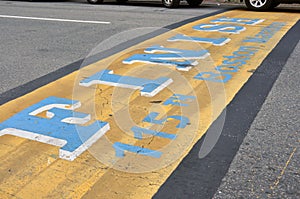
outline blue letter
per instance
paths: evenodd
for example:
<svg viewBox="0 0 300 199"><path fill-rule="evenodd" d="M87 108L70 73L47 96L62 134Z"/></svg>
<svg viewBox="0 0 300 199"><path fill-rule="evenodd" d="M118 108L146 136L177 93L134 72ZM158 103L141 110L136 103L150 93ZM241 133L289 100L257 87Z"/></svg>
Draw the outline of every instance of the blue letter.
<svg viewBox="0 0 300 199"><path fill-rule="evenodd" d="M219 67L218 65L215 69L218 71L223 72L238 72L239 69L238 66L226 65L221 65Z"/></svg>
<svg viewBox="0 0 300 199"><path fill-rule="evenodd" d="M82 126L76 124L84 124L90 121L90 115L71 111L81 106L79 102L61 98L53 97L49 97L16 114L7 120L0 124L0 136L3 135L8 134L41 142L61 147L59 154L60 158L72 161L83 152L87 149L110 129L108 122L96 121L88 126ZM37 115L46 112L46 117L40 117Z"/></svg>
<svg viewBox="0 0 300 199"><path fill-rule="evenodd" d="M156 158L160 158L162 154L162 152L149 149L140 147L138 146L130 145L118 142L115 142L113 145L116 151L116 156L119 157L123 157L125 156L124 152L125 150L130 152L139 154Z"/></svg>
<svg viewBox="0 0 300 199"><path fill-rule="evenodd" d="M170 134L162 132L160 132L148 129L135 126L130 129L134 132L134 137L137 139L141 139L143 138L142 134L146 134L156 136L165 138L170 139L176 139L177 136L174 134Z"/></svg>
<svg viewBox="0 0 300 199"><path fill-rule="evenodd" d="M200 80L210 81L214 82L223 83L225 83L230 80L232 76L229 74L223 73L225 74L218 74L211 72L202 72L198 74L193 78ZM206 75L209 75L207 78Z"/></svg>
<svg viewBox="0 0 300 199"><path fill-rule="evenodd" d="M137 89L141 90L141 95L144 96L148 97L152 97L154 96L173 82L173 80L166 77L162 77L154 80L149 79L126 76L117 75L113 74L113 71L107 70L103 70L81 81L80 84L82 86L86 86L86 87L90 86L94 84L102 84L120 87L126 88Z"/></svg>
<svg viewBox="0 0 300 199"><path fill-rule="evenodd" d="M213 23L235 23L247 25L255 25L260 23L264 21L264 19L258 19L242 18L232 18L226 17L222 17L211 21Z"/></svg>
<svg viewBox="0 0 300 199"><path fill-rule="evenodd" d="M163 105L167 105L171 104L177 106L188 106L188 104L180 103L183 101L185 101L189 99L193 99L197 98L194 96L190 96L178 94L175 94L172 96L163 103Z"/></svg>
<svg viewBox="0 0 300 199"><path fill-rule="evenodd" d="M216 46L221 46L229 42L231 40L228 38L208 38L196 37L192 37L186 36L182 34L177 34L177 35L168 39L168 41L188 41L202 43L209 43Z"/></svg>
<svg viewBox="0 0 300 199"><path fill-rule="evenodd" d="M190 122L188 118L183 116L177 116L179 115L173 116L169 116L160 120L156 120L155 118L160 114L156 112L152 112L150 113L144 118L143 122L147 122L150 123L158 124L162 125L165 122L169 120L167 119L175 119L180 121L180 123L175 127L178 128L185 128L189 123Z"/></svg>
<svg viewBox="0 0 300 199"><path fill-rule="evenodd" d="M238 34L243 31L247 29L246 28L242 26L231 25L227 25L209 24L200 24L193 27L195 30L211 32L220 32L229 33Z"/></svg>
<svg viewBox="0 0 300 199"><path fill-rule="evenodd" d="M144 51L147 53L152 53L150 54L136 54L128 58L123 61L124 64L132 64L138 62L155 64L170 65L174 65L176 66L178 70L187 71L191 69L191 66L197 65L198 63L199 62L193 60L199 59L203 59L210 55L209 54L207 50L193 51L195 50L186 50L171 48L165 48L162 46L153 46L148 48ZM165 54L152 54L156 52L160 52Z"/></svg>

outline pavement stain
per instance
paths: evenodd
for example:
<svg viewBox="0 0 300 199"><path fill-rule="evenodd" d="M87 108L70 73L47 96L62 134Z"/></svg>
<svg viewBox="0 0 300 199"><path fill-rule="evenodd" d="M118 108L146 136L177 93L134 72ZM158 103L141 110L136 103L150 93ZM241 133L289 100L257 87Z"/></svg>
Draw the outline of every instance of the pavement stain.
<svg viewBox="0 0 300 199"><path fill-rule="evenodd" d="M276 188L280 182L280 181L282 178L285 172L293 157L297 149L297 147L295 147L292 151L282 170L280 174L277 178L273 185L270 186L271 191L272 190L276 189Z"/></svg>

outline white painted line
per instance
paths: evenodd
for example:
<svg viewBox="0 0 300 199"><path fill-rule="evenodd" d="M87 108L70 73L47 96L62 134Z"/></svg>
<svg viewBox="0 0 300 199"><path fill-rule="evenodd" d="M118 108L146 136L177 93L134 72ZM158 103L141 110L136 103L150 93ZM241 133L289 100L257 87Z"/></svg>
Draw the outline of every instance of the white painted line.
<svg viewBox="0 0 300 199"><path fill-rule="evenodd" d="M0 15L0 18L5 18L22 19L38 20L49 21L53 21L66 22L83 23L100 24L109 24L112 22L98 21L93 21L77 20L64 19L50 18L44 18L34 17L18 16L4 15Z"/></svg>

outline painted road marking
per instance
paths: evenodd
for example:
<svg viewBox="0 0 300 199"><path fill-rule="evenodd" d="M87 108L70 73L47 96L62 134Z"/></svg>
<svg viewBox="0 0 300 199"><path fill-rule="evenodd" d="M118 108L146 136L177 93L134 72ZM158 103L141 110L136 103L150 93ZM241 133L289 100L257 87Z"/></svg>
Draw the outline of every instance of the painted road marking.
<svg viewBox="0 0 300 199"><path fill-rule="evenodd" d="M193 27L194 29L199 31L216 32L229 33L236 34L240 34L241 32L246 30L247 29L243 26L231 25L208 24L200 24Z"/></svg>
<svg viewBox="0 0 300 199"><path fill-rule="evenodd" d="M5 121L0 124L0 136L7 135L12 135L21 137L61 147L59 154L60 159L73 160L87 149L109 130L109 124L106 122L97 121L87 126L82 126L79 124L84 124L90 122L90 115L84 114L85 113L74 112L74 107L79 107L79 102L66 99L54 97L50 97L24 110ZM41 113L41 110L46 111L46 117L39 117L38 114Z"/></svg>
<svg viewBox="0 0 300 199"><path fill-rule="evenodd" d="M25 19L34 20L49 21L66 22L78 23L82 23L99 24L111 24L111 22L103 21L96 21L80 20L63 19L55 18L49 18L33 17L21 16L5 15L0 15L0 18L4 18L19 19Z"/></svg>
<svg viewBox="0 0 300 199"><path fill-rule="evenodd" d="M137 146L130 145L122 143L117 142L112 146L115 148L116 152L116 156L119 157L124 157L125 155L124 151L129 151L135 153L139 153L139 154L148 156L156 158L160 158L162 154L161 152L145 148Z"/></svg>
<svg viewBox="0 0 300 199"><path fill-rule="evenodd" d="M197 51L193 50L187 50L175 48L167 48L157 45L159 46L152 46L148 48L147 48L143 51L151 54L136 54L124 60L123 61L124 64L131 64L140 62L142 63L146 63L160 65L167 65L176 66L177 69L182 71L186 71L190 70L193 66L198 64L196 60L200 59L204 59L209 56L209 52L206 50L201 50ZM158 54L153 54L157 52L163 52Z"/></svg>
<svg viewBox="0 0 300 199"><path fill-rule="evenodd" d="M175 41L173 42L182 41L186 41L202 43L208 43L212 44L216 46L222 46L231 41L230 40L229 38L208 38L194 37L188 36L181 34L177 34L177 35L168 39L168 41Z"/></svg>
<svg viewBox="0 0 300 199"><path fill-rule="evenodd" d="M79 85L80 85L88 87L95 84L101 84L113 86L120 87L124 88L137 89L141 90L141 96L152 97L154 96L165 88L173 82L173 80L169 78L165 77L161 77L153 80L149 79L126 76L117 75L113 74L113 71L109 70L102 70L94 75L87 78L81 81Z"/></svg>
<svg viewBox="0 0 300 199"><path fill-rule="evenodd" d="M299 19L298 14L288 13L259 13L247 11L230 11L221 14L192 22L167 33L162 34L86 67L1 106L0 120L3 124L26 109L51 96L67 99L75 99L81 102L82 106L75 110L81 113L79 118L85 118L86 114L91 114L91 121L97 120L107 122L111 128L89 148L90 153L84 152L72 161L61 160L58 156L58 149L52 146L8 135L0 136L0 154L1 158L0 175L3 176L0 186L1 194L8 197L12 195L22 198L62 197L67 198L149 198L153 195L191 149L194 143L202 137L211 124L220 114L252 74L249 70L255 70L285 34ZM140 95L139 91L106 85L96 85L89 87L79 85L81 81L107 69L120 75L140 78L153 79L164 77L174 80L170 85L152 97L145 97ZM187 41L168 41L178 34L193 38L197 37L206 38L228 38L227 43L222 46L207 42L202 43ZM220 20L222 25L229 21L231 26L217 26L219 31L193 30L201 24L218 24L215 20ZM210 57L178 56L173 54L185 52L209 52ZM124 63L129 58L140 54L160 56L159 62L148 64L153 61L153 56L148 56L144 59L138 57L137 61ZM179 70L166 66L164 60L171 61L173 66L191 67L189 70ZM57 114L57 109L45 115L51 118ZM67 116L68 125L77 117ZM29 112L34 115L41 113L38 108ZM223 30L239 31L239 34L231 34ZM174 55L163 58L166 51ZM148 50L155 45L156 51ZM281 21L288 17L290 21ZM66 118L63 114L60 121ZM253 19L246 18L253 15ZM261 39L266 36L265 40Z"/></svg>

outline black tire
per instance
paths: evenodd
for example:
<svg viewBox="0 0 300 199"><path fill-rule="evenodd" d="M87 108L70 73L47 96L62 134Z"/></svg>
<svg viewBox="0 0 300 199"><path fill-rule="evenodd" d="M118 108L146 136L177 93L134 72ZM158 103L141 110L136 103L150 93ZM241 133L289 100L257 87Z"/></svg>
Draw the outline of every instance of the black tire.
<svg viewBox="0 0 300 199"><path fill-rule="evenodd" d="M180 1L181 0L162 0L163 5L168 8L175 8L179 7Z"/></svg>
<svg viewBox="0 0 300 199"><path fill-rule="evenodd" d="M93 4L99 4L103 3L103 0L87 0L88 3Z"/></svg>
<svg viewBox="0 0 300 199"><path fill-rule="evenodd" d="M280 5L280 3L278 2L273 2L271 6L271 8L274 8Z"/></svg>
<svg viewBox="0 0 300 199"><path fill-rule="evenodd" d="M203 1L204 0L187 0L187 4L188 2L189 6L194 7L196 7L200 5Z"/></svg>
<svg viewBox="0 0 300 199"><path fill-rule="evenodd" d="M272 8L272 3L273 5L274 0L245 0L245 3L247 7L248 8L252 10L259 11L263 11L268 10Z"/></svg>
<svg viewBox="0 0 300 199"><path fill-rule="evenodd" d="M117 2L117 3L121 4L125 4L128 0L116 0Z"/></svg>

